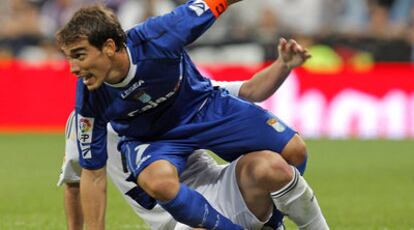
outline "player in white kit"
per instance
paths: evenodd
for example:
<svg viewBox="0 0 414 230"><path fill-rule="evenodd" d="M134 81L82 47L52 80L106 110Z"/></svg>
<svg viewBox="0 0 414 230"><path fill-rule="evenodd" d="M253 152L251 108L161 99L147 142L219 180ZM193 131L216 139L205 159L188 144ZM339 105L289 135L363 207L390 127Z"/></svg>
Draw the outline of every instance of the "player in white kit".
<svg viewBox="0 0 414 230"><path fill-rule="evenodd" d="M204 196L214 208L234 222L248 229L260 229L266 221L261 221L252 214L243 199L236 177L236 167L238 160L226 165L219 165L203 150L199 150L189 157L185 170L181 176L181 181ZM121 156L116 148L119 138L113 129L108 124L108 155L107 172L111 179L133 209L153 229L188 229L189 227L177 222L157 204L151 211L141 207L134 199L136 195L135 191L137 187L135 183L126 181L130 174L123 172ZM69 118L66 129L66 143L65 158L58 184L66 183L65 194L65 205L69 229L81 229L83 224L80 210L79 193L79 182L81 170L76 142L76 128L72 113ZM277 69L278 60L271 67L260 72L251 80L244 83L240 82L216 83L228 89L231 94L244 97L252 101L261 101L270 96L282 83L287 76L288 72ZM279 52L290 58L283 60L292 68L302 64L310 55L295 42L290 41L288 46L286 41L282 39L279 44Z"/></svg>

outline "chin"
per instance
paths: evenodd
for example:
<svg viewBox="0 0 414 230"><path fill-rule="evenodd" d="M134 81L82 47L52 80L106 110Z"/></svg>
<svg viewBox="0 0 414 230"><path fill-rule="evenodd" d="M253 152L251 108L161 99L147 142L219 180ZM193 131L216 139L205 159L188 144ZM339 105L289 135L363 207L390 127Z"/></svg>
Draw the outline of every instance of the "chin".
<svg viewBox="0 0 414 230"><path fill-rule="evenodd" d="M92 91L97 89L103 84L100 82L95 82L92 84L86 85L87 89L90 91Z"/></svg>
<svg viewBox="0 0 414 230"><path fill-rule="evenodd" d="M86 85L86 86L89 91L93 91L97 89L98 87L99 89L99 85L95 84L91 85Z"/></svg>

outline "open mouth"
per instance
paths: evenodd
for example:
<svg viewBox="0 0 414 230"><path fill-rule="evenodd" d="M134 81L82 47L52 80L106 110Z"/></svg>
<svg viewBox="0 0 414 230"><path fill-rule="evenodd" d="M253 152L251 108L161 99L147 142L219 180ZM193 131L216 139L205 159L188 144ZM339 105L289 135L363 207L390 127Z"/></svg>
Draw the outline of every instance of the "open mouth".
<svg viewBox="0 0 414 230"><path fill-rule="evenodd" d="M85 85L89 85L93 83L92 82L93 75L89 73L82 75L83 81L83 82Z"/></svg>

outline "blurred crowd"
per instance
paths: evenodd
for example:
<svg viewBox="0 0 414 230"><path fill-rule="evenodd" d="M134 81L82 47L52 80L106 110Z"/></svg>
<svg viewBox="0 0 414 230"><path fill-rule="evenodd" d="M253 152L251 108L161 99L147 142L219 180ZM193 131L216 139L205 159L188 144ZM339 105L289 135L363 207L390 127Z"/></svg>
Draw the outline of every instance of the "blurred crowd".
<svg viewBox="0 0 414 230"><path fill-rule="evenodd" d="M195 47L222 46L228 44L257 44L264 48L265 58L272 58L275 54L274 44L279 36L295 38L305 46L314 48L316 52L334 52L334 57L345 57L358 53L363 58L370 58L377 61L409 61L414 62L414 0L246 0L230 8L206 34L196 42ZM81 6L98 2L104 3L115 11L118 15L122 25L126 29L150 16L158 15L169 11L185 0L0 0L0 59L19 58L23 59L38 60L62 58L55 46L54 34L70 17Z"/></svg>

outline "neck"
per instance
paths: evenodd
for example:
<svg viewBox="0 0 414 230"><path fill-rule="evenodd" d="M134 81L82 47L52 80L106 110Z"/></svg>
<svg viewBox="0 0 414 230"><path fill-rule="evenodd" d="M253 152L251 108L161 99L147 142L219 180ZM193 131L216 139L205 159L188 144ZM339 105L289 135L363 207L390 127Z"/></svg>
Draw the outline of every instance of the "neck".
<svg viewBox="0 0 414 230"><path fill-rule="evenodd" d="M130 62L128 53L126 49L127 48L122 48L121 50L117 52L113 58L113 66L109 74L109 79L108 77L107 83L111 84L115 84L119 83L123 81L127 75L130 67Z"/></svg>

